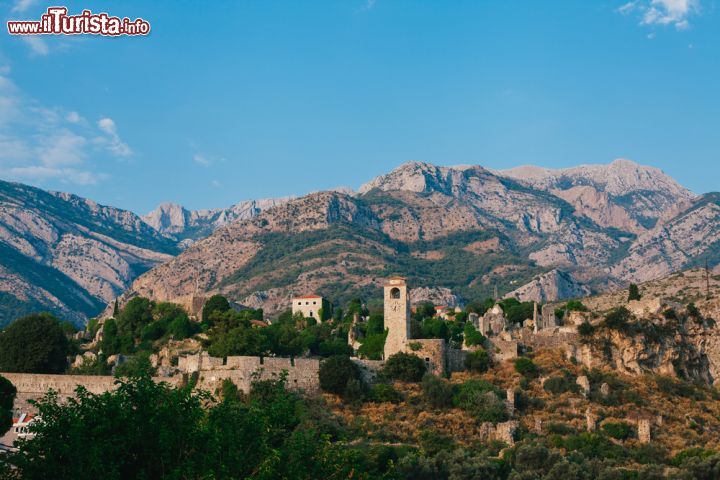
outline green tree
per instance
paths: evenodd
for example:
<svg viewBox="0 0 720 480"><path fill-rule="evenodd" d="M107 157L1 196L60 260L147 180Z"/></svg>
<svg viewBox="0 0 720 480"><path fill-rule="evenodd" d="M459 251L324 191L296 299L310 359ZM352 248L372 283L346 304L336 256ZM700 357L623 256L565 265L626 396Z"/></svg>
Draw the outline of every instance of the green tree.
<svg viewBox="0 0 720 480"><path fill-rule="evenodd" d="M336 355L325 360L320 364L319 376L320 388L324 391L341 395L345 393L349 380L360 380L360 373L359 368L348 356L340 355Z"/></svg>
<svg viewBox="0 0 720 480"><path fill-rule="evenodd" d="M529 377L535 377L538 373L538 369L534 362L530 359L525 357L519 357L514 360L514 366L516 371L522 375Z"/></svg>
<svg viewBox="0 0 720 480"><path fill-rule="evenodd" d="M628 292L628 301L638 300L642 299L639 291L638 285L632 283L629 285Z"/></svg>
<svg viewBox="0 0 720 480"><path fill-rule="evenodd" d="M152 367L150 359L150 352L139 352L116 367L114 373L116 377L136 377L146 375L152 376L156 373L156 369Z"/></svg>
<svg viewBox="0 0 720 480"><path fill-rule="evenodd" d="M453 404L458 407L466 411L479 421L497 423L507 419L507 414L504 402L499 398L499 393L495 387L487 381L481 380L469 380L458 386L457 391L453 398Z"/></svg>
<svg viewBox="0 0 720 480"><path fill-rule="evenodd" d="M471 302L467 305L465 310L469 313L475 313L482 316L490 309L495 305L495 300L491 298L488 298L483 301L476 300Z"/></svg>
<svg viewBox="0 0 720 480"><path fill-rule="evenodd" d="M606 314L605 318L602 323L602 326L623 332L627 332L630 327L630 322L632 315L630 311L624 307L617 307Z"/></svg>
<svg viewBox="0 0 720 480"><path fill-rule="evenodd" d="M103 327L101 347L102 352L106 355L111 355L119 353L122 348L122 340L120 337L118 330L117 321L113 317L105 320Z"/></svg>
<svg viewBox="0 0 720 480"><path fill-rule="evenodd" d="M69 343L57 319L49 313L33 314L19 319L7 327L0 335L0 370L7 372L36 373L62 373L66 369L69 350Z"/></svg>
<svg viewBox="0 0 720 480"><path fill-rule="evenodd" d="M15 387L7 378L0 376L0 437L12 427L12 420L13 406L17 391Z"/></svg>
<svg viewBox="0 0 720 480"><path fill-rule="evenodd" d="M415 310L412 314L412 318L420 322L424 321L423 320L435 317L437 312L433 303L426 301L416 306Z"/></svg>
<svg viewBox="0 0 720 480"><path fill-rule="evenodd" d="M463 332L465 344L469 346L483 345L486 339L470 322L466 322L464 328Z"/></svg>
<svg viewBox="0 0 720 480"><path fill-rule="evenodd" d="M175 389L165 384L157 384L149 377L140 377L120 382L117 390L99 395L92 395L80 386L77 391L77 398L63 404L55 393L49 394L36 405L43 421L33 425L36 436L33 440L21 439L16 444L21 451L3 460L14 467L20 478L27 480L42 479L142 478L195 477L199 476L198 446L206 440L200 428L200 420L204 414L201 404L202 397L191 393L189 389Z"/></svg>
<svg viewBox="0 0 720 480"><path fill-rule="evenodd" d="M383 314L379 313L374 313L369 316L367 323L366 335L383 334L385 330L384 325L384 318Z"/></svg>
<svg viewBox="0 0 720 480"><path fill-rule="evenodd" d="M602 429L604 433L613 438L620 440L624 440L629 438L633 436L634 432L633 427L629 424L625 422L607 422L602 425Z"/></svg>
<svg viewBox="0 0 720 480"><path fill-rule="evenodd" d="M213 295L204 303L202 311L202 321L212 326L213 318L214 313L223 313L231 309L229 302L226 297L219 295Z"/></svg>
<svg viewBox="0 0 720 480"><path fill-rule="evenodd" d="M453 402L453 387L448 381L428 373L423 376L421 387L422 385L423 400L426 404L434 408L447 408L452 406Z"/></svg>
<svg viewBox="0 0 720 480"><path fill-rule="evenodd" d="M421 380L426 372L426 366L424 361L416 355L403 352L398 352L387 359L383 368L383 373L389 378L406 382L417 382Z"/></svg>
<svg viewBox="0 0 720 480"><path fill-rule="evenodd" d="M380 360L383 354L387 333L381 333L379 334L374 334L366 336L362 344L358 350L358 354L363 357L372 360Z"/></svg>
<svg viewBox="0 0 720 480"><path fill-rule="evenodd" d="M489 367L490 363L490 359L487 351L479 347L476 351L470 352L467 355L465 359L465 365L468 370L473 371L479 373L483 373L487 371Z"/></svg>
<svg viewBox="0 0 720 480"><path fill-rule="evenodd" d="M151 301L144 297L135 297L129 301L121 312L118 319L118 327L120 334L133 338L140 338L141 328L153 321L153 305Z"/></svg>

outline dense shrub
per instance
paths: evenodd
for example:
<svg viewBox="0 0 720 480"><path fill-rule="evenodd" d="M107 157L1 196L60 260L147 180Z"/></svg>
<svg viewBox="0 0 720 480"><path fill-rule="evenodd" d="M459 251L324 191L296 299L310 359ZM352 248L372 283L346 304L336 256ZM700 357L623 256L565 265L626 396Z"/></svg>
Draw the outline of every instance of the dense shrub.
<svg viewBox="0 0 720 480"><path fill-rule="evenodd" d="M366 335L383 334L385 330L384 325L384 318L383 314L379 313L374 313L369 316L367 323L366 331Z"/></svg>
<svg viewBox="0 0 720 480"><path fill-rule="evenodd" d="M320 341L317 351L320 356L327 357L338 355L344 355L349 356L353 354L352 347L346 342L348 341L338 338L331 339Z"/></svg>
<svg viewBox="0 0 720 480"><path fill-rule="evenodd" d="M593 336L595 332L595 327L585 320L583 323L579 325L577 329L578 333L581 337L587 338Z"/></svg>
<svg viewBox="0 0 720 480"><path fill-rule="evenodd" d="M706 399L706 395L702 388L685 381L673 379L673 378L665 376L656 376L655 379L658 389L662 392L670 396L678 396L698 400L702 400Z"/></svg>
<svg viewBox="0 0 720 480"><path fill-rule="evenodd" d="M631 312L624 307L617 307L608 313L602 323L604 327L626 333L630 331L631 326L629 322L632 316Z"/></svg>
<svg viewBox="0 0 720 480"><path fill-rule="evenodd" d="M569 311L588 311L588 308L579 300L569 300L565 306L565 309Z"/></svg>
<svg viewBox="0 0 720 480"><path fill-rule="evenodd" d="M479 347L476 351L470 352L466 355L465 361L465 365L468 370L479 373L483 373L487 371L490 364L490 360L487 351Z"/></svg>
<svg viewBox="0 0 720 480"><path fill-rule="evenodd" d="M114 373L116 377L134 377L146 375L155 375L156 369L152 367L149 357L151 353L147 352L139 352L116 367Z"/></svg>
<svg viewBox="0 0 720 480"><path fill-rule="evenodd" d="M525 357L519 357L514 360L514 365L516 372L527 377L535 377L538 373L538 369L534 362L530 359Z"/></svg>
<svg viewBox="0 0 720 480"><path fill-rule="evenodd" d="M636 389L613 373L608 372L604 372L598 369L593 369L586 373L590 382L591 388L588 398L592 401L607 406L617 406L631 403L637 405L643 404L644 400ZM607 395L603 395L601 391L601 387L603 383L607 383L610 391Z"/></svg>
<svg viewBox="0 0 720 480"><path fill-rule="evenodd" d="M564 448L569 451L580 452L586 457L591 458L614 460L623 459L627 457L627 451L621 446L614 443L606 437L597 433L583 432L577 435L572 435L565 437L553 437L553 442L556 447L560 448Z"/></svg>
<svg viewBox="0 0 720 480"><path fill-rule="evenodd" d="M602 429L604 433L613 438L620 440L624 440L629 438L633 436L634 430L632 426L625 422L607 422L602 425Z"/></svg>
<svg viewBox="0 0 720 480"><path fill-rule="evenodd" d="M574 392L576 393L580 391L580 386L576 383L576 379L568 372L564 372L562 375L554 376L547 379L543 385L544 390L548 392L556 395L568 392Z"/></svg>
<svg viewBox="0 0 720 480"><path fill-rule="evenodd" d="M428 373L423 376L422 384L423 401L428 405L434 408L447 408L453 406L453 387L448 381Z"/></svg>
<svg viewBox="0 0 720 480"><path fill-rule="evenodd" d="M717 452L710 450L706 450L700 447L695 447L679 451L670 461L671 465L679 467L689 459L699 459L703 460L711 457L718 454Z"/></svg>
<svg viewBox="0 0 720 480"><path fill-rule="evenodd" d="M642 444L638 445L630 451L631 457L639 464L668 464L668 450L663 445L653 442L650 443Z"/></svg>
<svg viewBox="0 0 720 480"><path fill-rule="evenodd" d="M641 296L639 290L638 285L632 283L629 285L628 292L628 301L640 300Z"/></svg>
<svg viewBox="0 0 720 480"><path fill-rule="evenodd" d="M403 398L401 393L396 390L392 385L384 383L375 383L370 389L368 393L368 400L378 403L391 403L395 404L401 402Z"/></svg>
<svg viewBox="0 0 720 480"><path fill-rule="evenodd" d="M549 422L543 425L543 429L550 434L561 435L565 435L576 434L577 430L573 427L565 423L559 422Z"/></svg>
<svg viewBox="0 0 720 480"><path fill-rule="evenodd" d="M347 356L343 355L329 357L321 363L319 373L320 388L324 391L340 395L344 394L350 380L360 380L360 374L359 367Z"/></svg>
<svg viewBox="0 0 720 480"><path fill-rule="evenodd" d="M426 366L424 361L419 357L413 354L409 354L402 352L398 352L388 358L383 369L383 373L389 378L407 382L417 382L421 380L426 371Z"/></svg>
<svg viewBox="0 0 720 480"><path fill-rule="evenodd" d="M343 392L343 401L352 404L356 405L362 402L365 398L367 389L365 384L358 378L350 378L347 383Z"/></svg>
<svg viewBox="0 0 720 480"><path fill-rule="evenodd" d="M477 346L484 345L486 339L470 322L466 322L464 328L463 332L465 345L470 346Z"/></svg>
<svg viewBox="0 0 720 480"><path fill-rule="evenodd" d="M500 422L507 419L507 414L504 402L500 398L500 394L496 388L488 382L481 380L469 380L458 386L455 394L453 398L453 404L458 407L463 409L479 421L484 422Z"/></svg>

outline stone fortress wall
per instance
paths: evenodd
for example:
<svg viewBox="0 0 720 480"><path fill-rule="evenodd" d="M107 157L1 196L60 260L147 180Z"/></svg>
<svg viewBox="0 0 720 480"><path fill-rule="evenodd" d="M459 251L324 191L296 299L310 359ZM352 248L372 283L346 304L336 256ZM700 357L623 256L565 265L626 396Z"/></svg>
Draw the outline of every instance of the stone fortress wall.
<svg viewBox="0 0 720 480"><path fill-rule="evenodd" d="M241 391L248 392L254 380L263 380L278 379L283 372L287 372L287 384L289 389L315 393L319 391L319 359L298 358L294 359L286 358L239 356L220 358L211 357L206 353L179 357L178 362L179 375L168 377L155 377L156 382L165 382L176 386L188 380L190 374L198 373L197 387L212 393L219 391L223 381L230 378ZM14 409L19 412L35 412L35 407L30 404L29 400L38 400L50 390L56 391L61 399L75 396L76 387L81 386L91 393L98 394L113 390L117 387L116 378L112 376L30 374L20 373L0 373L16 387L17 393Z"/></svg>
<svg viewBox="0 0 720 480"><path fill-rule="evenodd" d="M311 393L319 392L319 372L320 360L310 358L291 358L240 356L231 356L224 358L211 357L206 352L198 354L185 356L178 358L178 368L182 374L199 373L198 387L211 392L217 391L225 379L230 379L241 391L248 392L254 380L265 380L278 379L283 372L287 372L287 385L289 389L305 391Z"/></svg>
<svg viewBox="0 0 720 480"><path fill-rule="evenodd" d="M34 412L35 408L28 401L33 400L38 400L50 390L57 392L60 398L74 397L77 386L83 386L89 393L99 394L116 389L116 378L111 376L67 375L34 374L22 373L0 373L4 377L8 379L17 389L17 394L14 409L20 412ZM174 384L178 384L179 378L156 378L156 380Z"/></svg>

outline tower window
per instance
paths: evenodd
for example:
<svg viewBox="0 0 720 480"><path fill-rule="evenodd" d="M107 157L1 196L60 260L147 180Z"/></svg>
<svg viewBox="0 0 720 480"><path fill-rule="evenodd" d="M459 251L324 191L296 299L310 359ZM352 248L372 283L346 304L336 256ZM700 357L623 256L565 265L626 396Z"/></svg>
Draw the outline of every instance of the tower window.
<svg viewBox="0 0 720 480"><path fill-rule="evenodd" d="M395 299L399 299L400 297L400 289L396 287L391 289L390 294L391 298Z"/></svg>

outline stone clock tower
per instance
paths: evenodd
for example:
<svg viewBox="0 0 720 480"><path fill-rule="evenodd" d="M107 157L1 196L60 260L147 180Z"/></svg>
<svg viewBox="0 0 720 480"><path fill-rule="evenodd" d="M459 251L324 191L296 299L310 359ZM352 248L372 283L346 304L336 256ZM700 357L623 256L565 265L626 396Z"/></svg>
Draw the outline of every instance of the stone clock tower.
<svg viewBox="0 0 720 480"><path fill-rule="evenodd" d="M397 352L404 351L408 340L411 337L410 332L410 304L407 290L406 279L402 277L390 277L384 287L384 324L388 331L384 349L384 358L386 359Z"/></svg>

